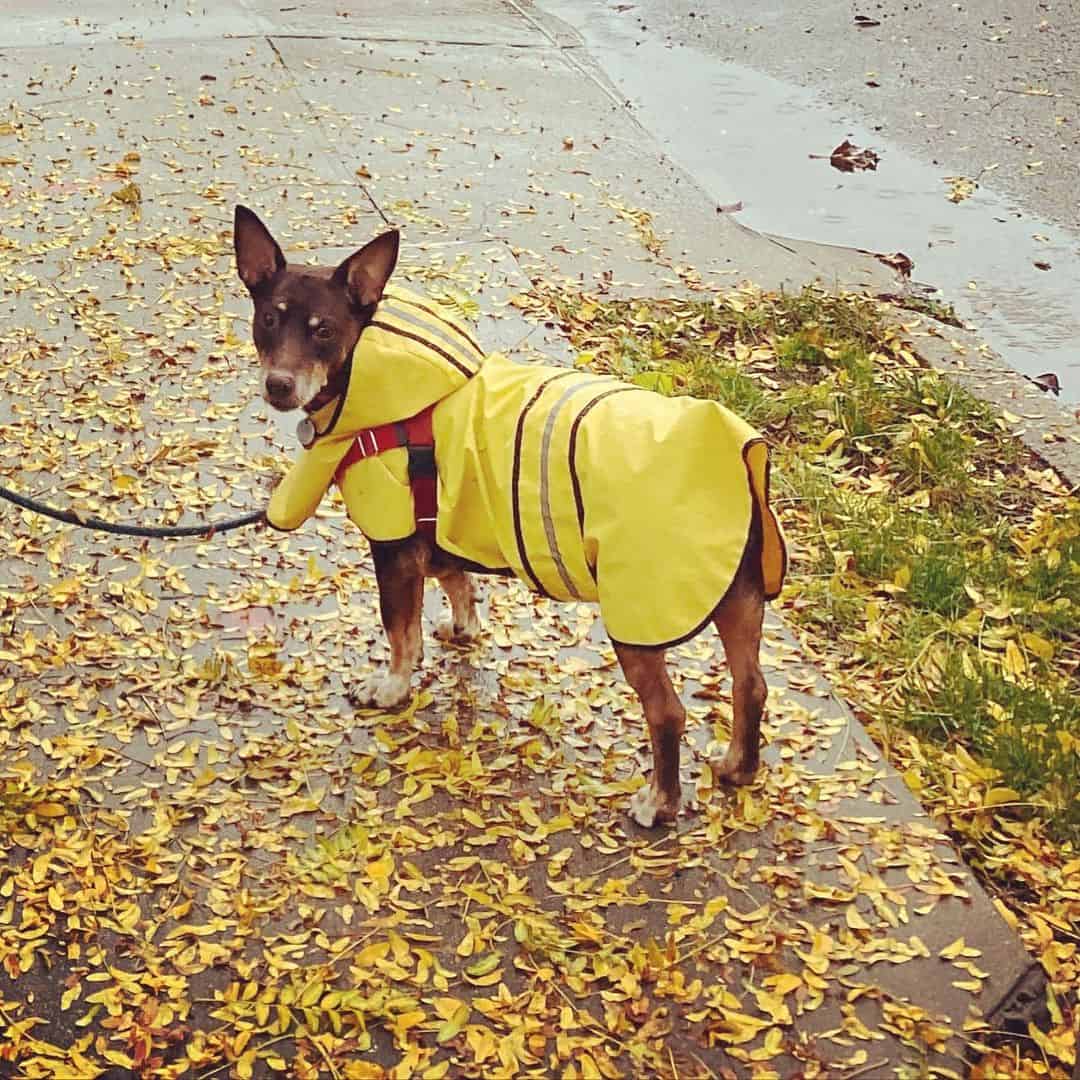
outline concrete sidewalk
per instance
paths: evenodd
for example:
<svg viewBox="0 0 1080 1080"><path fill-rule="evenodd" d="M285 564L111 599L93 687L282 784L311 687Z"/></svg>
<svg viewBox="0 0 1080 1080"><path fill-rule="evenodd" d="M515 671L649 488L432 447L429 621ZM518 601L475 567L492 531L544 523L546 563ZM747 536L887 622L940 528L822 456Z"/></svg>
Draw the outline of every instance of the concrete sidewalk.
<svg viewBox="0 0 1080 1080"><path fill-rule="evenodd" d="M295 1076L891 1076L910 1066L960 1071L971 1017L1001 1021L1032 965L997 911L777 618L768 619L769 772L749 791L715 792L700 776L730 720L725 667L708 635L671 654L691 716L683 765L695 798L676 832L644 833L625 814L645 750L645 731L590 607L548 605L515 585L489 585L484 641L465 654L431 643L423 693L404 716L353 714L342 685L384 652L370 569L360 541L329 503L317 524L284 539L255 532L193 544L107 540L3 509L0 521L0 821L8 866L0 876L0 1076L187 1075ZM404 273L446 301L483 312L480 333L489 347L568 358L555 329L525 323L511 299L542 278L620 294L669 292L744 280L796 287L811 280L887 290L892 273L871 256L755 234L738 226L660 155L573 41L515 4L366 3L362 14L329 4L38 4L31 15L2 15L7 112L0 117L0 409L2 481L117 518L217 517L263 503L274 463L295 446L255 402L247 301L231 268L231 206L252 205L288 247L339 258L391 221L405 228Z"/></svg>

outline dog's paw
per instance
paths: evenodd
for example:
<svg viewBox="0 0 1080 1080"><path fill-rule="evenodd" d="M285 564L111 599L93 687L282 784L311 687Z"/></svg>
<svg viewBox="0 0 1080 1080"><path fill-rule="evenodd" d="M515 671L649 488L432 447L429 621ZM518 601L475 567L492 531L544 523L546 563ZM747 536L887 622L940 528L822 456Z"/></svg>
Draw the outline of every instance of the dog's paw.
<svg viewBox="0 0 1080 1080"><path fill-rule="evenodd" d="M402 676L389 673L379 673L366 677L351 688L348 695L351 702L358 707L391 710L407 704L411 697L411 689L410 680Z"/></svg>
<svg viewBox="0 0 1080 1080"><path fill-rule="evenodd" d="M652 828L656 826L673 823L678 816L679 799L672 805L670 801L663 799L661 794L649 783L637 791L630 802L630 815L636 823L645 828Z"/></svg>
<svg viewBox="0 0 1080 1080"><path fill-rule="evenodd" d="M739 757L734 756L730 749L719 763L711 762L710 766L714 780L719 783L735 786L745 786L752 783L758 770L758 763L749 763Z"/></svg>
<svg viewBox="0 0 1080 1080"><path fill-rule="evenodd" d="M480 636L482 628L480 621L475 616L462 627L456 626L452 619L448 618L443 620L436 625L435 636L443 642L455 644L467 644L476 641Z"/></svg>

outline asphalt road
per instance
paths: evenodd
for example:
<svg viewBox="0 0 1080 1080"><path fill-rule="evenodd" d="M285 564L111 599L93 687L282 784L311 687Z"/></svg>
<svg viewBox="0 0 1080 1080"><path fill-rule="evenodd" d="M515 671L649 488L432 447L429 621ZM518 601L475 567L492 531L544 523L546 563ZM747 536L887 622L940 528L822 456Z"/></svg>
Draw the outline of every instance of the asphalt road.
<svg viewBox="0 0 1080 1080"><path fill-rule="evenodd" d="M743 64L815 91L827 105L855 115L890 142L956 174L973 177L993 165L985 180L1032 214L1073 229L1080 229L1080 205L1076 198L1077 167L1080 162L1080 4L984 0L960 3L925 0L793 2L789 0L739 0L717 4L693 0L643 0L630 6L614 0L604 6L652 36L695 46L721 59ZM857 26L856 15L878 22L879 26Z"/></svg>
<svg viewBox="0 0 1080 1080"><path fill-rule="evenodd" d="M1074 190L1080 154L1080 5L1008 2L959 3L742 0L717 4L696 0L540 0L538 8L572 27L604 76L665 148L725 209L737 206L740 223L801 240L907 253L915 262L914 279L935 286L1008 362L1031 377L1052 371L1060 377L1064 401L1080 402L1080 308L1074 284L1080 277L1080 212ZM846 138L881 155L876 171L845 173L828 168L829 151Z"/></svg>

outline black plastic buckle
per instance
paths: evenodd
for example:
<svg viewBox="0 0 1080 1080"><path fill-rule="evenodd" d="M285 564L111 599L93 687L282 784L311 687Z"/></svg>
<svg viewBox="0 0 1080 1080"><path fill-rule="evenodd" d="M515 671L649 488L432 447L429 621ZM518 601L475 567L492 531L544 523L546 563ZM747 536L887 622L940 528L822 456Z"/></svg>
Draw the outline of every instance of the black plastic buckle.
<svg viewBox="0 0 1080 1080"><path fill-rule="evenodd" d="M436 473L436 467L435 450L433 446L423 446L409 445L408 450L408 468L410 478L421 477L434 477Z"/></svg>

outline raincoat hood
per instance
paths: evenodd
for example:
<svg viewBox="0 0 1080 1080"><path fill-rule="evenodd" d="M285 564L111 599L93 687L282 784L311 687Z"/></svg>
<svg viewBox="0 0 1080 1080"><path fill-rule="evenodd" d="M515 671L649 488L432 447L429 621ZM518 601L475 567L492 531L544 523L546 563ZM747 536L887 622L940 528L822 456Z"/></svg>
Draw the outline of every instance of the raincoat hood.
<svg viewBox="0 0 1080 1080"><path fill-rule="evenodd" d="M283 530L296 529L314 513L358 433L371 428L407 419L465 385L480 367L484 355L469 332L442 306L415 292L388 286L370 324L362 332L350 360L345 393L310 415L314 436L273 493L267 515L270 525ZM351 519L373 540L395 540L411 534L415 530L404 449L365 460L349 469L341 489Z"/></svg>

